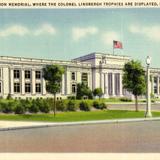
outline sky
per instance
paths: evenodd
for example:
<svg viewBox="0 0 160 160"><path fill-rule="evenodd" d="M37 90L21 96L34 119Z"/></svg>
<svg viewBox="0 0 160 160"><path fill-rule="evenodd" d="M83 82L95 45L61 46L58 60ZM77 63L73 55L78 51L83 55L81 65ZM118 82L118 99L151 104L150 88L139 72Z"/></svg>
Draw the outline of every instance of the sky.
<svg viewBox="0 0 160 160"><path fill-rule="evenodd" d="M123 45L123 49L115 49L115 55L126 55L136 60L140 60L144 65L147 56L151 56L152 59L151 66L155 68L160 68L160 10L158 9L111 9L106 9L17 9L0 9L0 56L13 56L35 58L42 58L60 60L68 60L87 54L94 52L100 52L109 54L113 54L113 40L121 41Z"/></svg>

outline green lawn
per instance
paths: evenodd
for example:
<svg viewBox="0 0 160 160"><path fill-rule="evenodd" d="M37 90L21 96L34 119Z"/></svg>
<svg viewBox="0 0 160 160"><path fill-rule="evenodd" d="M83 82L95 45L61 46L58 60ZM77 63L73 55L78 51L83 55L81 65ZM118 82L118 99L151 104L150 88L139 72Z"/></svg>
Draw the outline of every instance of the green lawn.
<svg viewBox="0 0 160 160"><path fill-rule="evenodd" d="M57 113L56 117L54 118L53 114L41 114L23 115L5 114L0 114L0 120L26 121L37 121L54 122L67 122L80 121L93 120L97 120L114 119L131 118L143 118L144 116L144 111L134 112L136 111L131 111L113 110L109 110L107 111L100 111L82 112L69 112ZM152 112L154 117L160 117L160 112Z"/></svg>

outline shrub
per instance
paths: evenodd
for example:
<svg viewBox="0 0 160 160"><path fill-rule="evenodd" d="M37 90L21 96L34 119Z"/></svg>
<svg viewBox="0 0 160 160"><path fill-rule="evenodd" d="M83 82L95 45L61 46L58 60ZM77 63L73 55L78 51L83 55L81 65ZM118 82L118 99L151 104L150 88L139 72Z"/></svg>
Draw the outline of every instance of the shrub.
<svg viewBox="0 0 160 160"><path fill-rule="evenodd" d="M80 102L79 106L80 110L86 111L90 111L91 109L90 105L85 101L81 101L83 102Z"/></svg>
<svg viewBox="0 0 160 160"><path fill-rule="evenodd" d="M72 100L70 100L67 104L67 110L70 111L76 111L78 107L77 108L76 101Z"/></svg>
<svg viewBox="0 0 160 160"><path fill-rule="evenodd" d="M99 109L99 102L98 101L94 101L93 103L93 107L97 109Z"/></svg>
<svg viewBox="0 0 160 160"><path fill-rule="evenodd" d="M13 101L8 101L10 102L5 102L1 104L2 106L1 105L2 108L1 109L3 113L12 113L13 112L15 107L16 107L16 103Z"/></svg>
<svg viewBox="0 0 160 160"><path fill-rule="evenodd" d="M12 98L11 94L8 94L6 99L8 100L12 99Z"/></svg>
<svg viewBox="0 0 160 160"><path fill-rule="evenodd" d="M155 103L155 100L152 99L151 102L154 103Z"/></svg>
<svg viewBox="0 0 160 160"><path fill-rule="evenodd" d="M100 108L101 110L106 109L107 109L107 105L103 102L100 103Z"/></svg>
<svg viewBox="0 0 160 160"><path fill-rule="evenodd" d="M67 99L71 100L75 100L76 98L76 96L68 96Z"/></svg>
<svg viewBox="0 0 160 160"><path fill-rule="evenodd" d="M39 110L44 113L49 113L51 111L51 107L49 103L48 104L47 100L42 100L42 98L39 102Z"/></svg>
<svg viewBox="0 0 160 160"><path fill-rule="evenodd" d="M28 112L31 106L32 102L32 101L27 99L25 100L26 99L21 99L20 101L19 99L19 103L24 109L26 113L27 110Z"/></svg>
<svg viewBox="0 0 160 160"><path fill-rule="evenodd" d="M66 111L67 109L67 107L65 101L61 100L57 101L56 102L56 109L59 111Z"/></svg>
<svg viewBox="0 0 160 160"><path fill-rule="evenodd" d="M101 110L106 109L107 109L107 105L103 102L94 101L93 103L93 107L97 109L103 109Z"/></svg>
<svg viewBox="0 0 160 160"><path fill-rule="evenodd" d="M120 97L120 101L127 102L132 102L132 100L131 99L126 97L122 97L121 99Z"/></svg>
<svg viewBox="0 0 160 160"><path fill-rule="evenodd" d="M44 99L49 106L51 111L52 110L53 110L54 99L52 98L46 98L48 99Z"/></svg>
<svg viewBox="0 0 160 160"><path fill-rule="evenodd" d="M39 107L36 102L36 100L32 100L32 103L29 109L30 114L31 113L35 113L39 112Z"/></svg>
<svg viewBox="0 0 160 160"><path fill-rule="evenodd" d="M15 114L24 114L26 111L26 109L24 105L23 107L21 103L20 103L18 104L17 104L14 110Z"/></svg>

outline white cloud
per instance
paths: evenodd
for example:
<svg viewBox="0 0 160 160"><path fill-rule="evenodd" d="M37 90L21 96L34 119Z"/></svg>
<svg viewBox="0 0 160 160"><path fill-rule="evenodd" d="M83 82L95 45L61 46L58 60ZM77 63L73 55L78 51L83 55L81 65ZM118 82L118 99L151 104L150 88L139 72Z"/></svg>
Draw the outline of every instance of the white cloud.
<svg viewBox="0 0 160 160"><path fill-rule="evenodd" d="M35 36L43 35L47 34L48 35L52 35L56 33L56 30L52 25L48 24L44 24L42 25L37 29L29 29L28 27L20 25L12 25L6 28L2 29L0 27L0 37L8 37L13 35L18 36L32 35Z"/></svg>
<svg viewBox="0 0 160 160"><path fill-rule="evenodd" d="M73 28L72 29L72 36L75 41L77 41L90 35L94 35L94 34L98 33L98 29L96 27L92 26L84 28L77 27Z"/></svg>
<svg viewBox="0 0 160 160"><path fill-rule="evenodd" d="M43 35L41 34L45 35L43 34L49 34L54 35L56 32L56 30L52 25L48 24L43 24L41 27L36 30L35 29L34 35L38 36L39 35Z"/></svg>
<svg viewBox="0 0 160 160"><path fill-rule="evenodd" d="M118 33L113 31L109 31L104 33L103 33L102 37L102 41L107 45L112 45L113 44L113 40L119 40L120 38L120 37Z"/></svg>
<svg viewBox="0 0 160 160"><path fill-rule="evenodd" d="M0 32L0 37L7 37L13 35L23 36L29 33L28 27L27 29L26 27L19 25L15 25L8 27L4 29L1 29Z"/></svg>
<svg viewBox="0 0 160 160"><path fill-rule="evenodd" d="M150 26L133 25L132 24L129 28L129 31L132 33L142 35L152 40L159 42L160 40L160 25Z"/></svg>

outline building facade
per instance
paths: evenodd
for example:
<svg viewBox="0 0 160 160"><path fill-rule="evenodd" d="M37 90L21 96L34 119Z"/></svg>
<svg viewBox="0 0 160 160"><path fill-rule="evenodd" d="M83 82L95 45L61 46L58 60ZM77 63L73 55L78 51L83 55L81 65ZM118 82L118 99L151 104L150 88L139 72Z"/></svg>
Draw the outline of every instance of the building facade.
<svg viewBox="0 0 160 160"><path fill-rule="evenodd" d="M47 65L56 64L61 65L65 68L65 72L62 76L61 91L57 95L57 99L66 98L67 96L76 95L76 89L77 83L85 82L91 90L101 87L104 94L103 97L107 98L110 97L114 97L133 96L123 88L122 82L123 68L125 63L131 60L131 58L127 56L112 55L108 54L98 53L92 53L90 54L76 58L70 61L64 61L52 60L40 59L24 58L16 57L0 56L0 97L6 98L9 94L14 98L30 98L47 97L51 97L52 95L46 92L46 85L45 81L43 77L42 69ZM160 95L160 69L151 69L152 79L152 93L159 97Z"/></svg>

